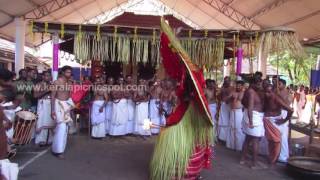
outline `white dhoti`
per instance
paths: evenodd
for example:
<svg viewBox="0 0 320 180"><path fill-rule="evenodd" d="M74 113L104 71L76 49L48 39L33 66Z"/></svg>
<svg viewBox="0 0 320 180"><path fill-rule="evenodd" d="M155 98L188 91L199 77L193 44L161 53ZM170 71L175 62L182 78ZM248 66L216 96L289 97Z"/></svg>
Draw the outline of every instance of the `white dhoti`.
<svg viewBox="0 0 320 180"><path fill-rule="evenodd" d="M58 154L60 154L64 152L66 147L68 131L68 127L67 123L68 123L72 122L72 118L70 117L70 113L71 109L75 106L70 97L70 99L66 101L62 101L57 99L55 101L55 109L56 119L57 123L54 132L54 134L52 146L52 152Z"/></svg>
<svg viewBox="0 0 320 180"><path fill-rule="evenodd" d="M309 124L311 120L312 114L313 103L311 101L307 101L307 102L304 109L302 110L301 111L301 115L299 121L304 123Z"/></svg>
<svg viewBox="0 0 320 180"><path fill-rule="evenodd" d="M226 141L227 135L229 131L230 127L230 109L229 105L224 102L222 102L220 110L218 125L218 138L223 141Z"/></svg>
<svg viewBox="0 0 320 180"><path fill-rule="evenodd" d="M127 131L128 113L128 108L127 99L122 99L118 101L120 102L113 102L112 113L112 117L109 132L110 135L115 136L127 135Z"/></svg>
<svg viewBox="0 0 320 180"><path fill-rule="evenodd" d="M0 177L2 179L1 177L5 177L4 178L3 180L17 180L18 178L19 169L18 164L14 163L12 163L7 159L3 159L5 160L0 160Z"/></svg>
<svg viewBox="0 0 320 180"><path fill-rule="evenodd" d="M162 124L161 120L162 118L159 110L160 100L158 99L151 99L149 103L149 116L151 120L152 123L156 125L160 125ZM160 131L160 129L158 128L151 128L151 133L154 134L158 134Z"/></svg>
<svg viewBox="0 0 320 180"><path fill-rule="evenodd" d="M36 126L36 135L35 142L36 144L43 143L48 144L52 143L53 133L53 129L55 125L55 122L52 120L51 115L51 99L39 99L38 101L37 110L38 118Z"/></svg>
<svg viewBox="0 0 320 180"><path fill-rule="evenodd" d="M215 103L211 103L213 104L209 104L209 107L211 115L213 122L214 125L218 124L217 123L216 117L217 109L217 104Z"/></svg>
<svg viewBox="0 0 320 180"><path fill-rule="evenodd" d="M226 146L231 149L238 150L236 151L240 151L242 150L242 146L245 139L245 135L243 133L242 128L243 114L243 110L241 109L232 109L230 113L230 128L229 132L227 136L226 142Z"/></svg>
<svg viewBox="0 0 320 180"><path fill-rule="evenodd" d="M130 99L126 100L128 101L128 115L127 130L127 134L132 134L134 131L134 119L135 119L134 115L135 107L135 103Z"/></svg>
<svg viewBox="0 0 320 180"><path fill-rule="evenodd" d="M243 124L243 126L242 124L244 134L256 137L262 137L265 135L265 131L263 121L264 113L259 112L255 111L252 112L252 118L253 128L250 128L249 126L249 122L248 111L246 108L244 111Z"/></svg>
<svg viewBox="0 0 320 180"><path fill-rule="evenodd" d="M281 133L281 149L280 154L278 160L281 162L287 162L287 161L289 157L289 147L288 143L289 129L289 122L287 121L286 123L279 125L278 126ZM281 116L284 120L287 116L287 111L283 110L282 109Z"/></svg>
<svg viewBox="0 0 320 180"><path fill-rule="evenodd" d="M138 104L136 104L135 113L135 117L134 134L149 136L147 135L151 135L151 130L149 129L144 129L144 123L148 118L148 102L142 102Z"/></svg>
<svg viewBox="0 0 320 180"><path fill-rule="evenodd" d="M105 134L109 134L111 122L112 116L113 103L112 101L108 101L107 103L105 113L106 113L105 117L106 115L105 122Z"/></svg>
<svg viewBox="0 0 320 180"><path fill-rule="evenodd" d="M100 138L105 137L105 127L106 111L105 113L106 107L103 107L104 105L104 100L97 100L92 103L91 117L91 121L92 127L91 136L95 138ZM101 106L103 109L101 113L100 110Z"/></svg>

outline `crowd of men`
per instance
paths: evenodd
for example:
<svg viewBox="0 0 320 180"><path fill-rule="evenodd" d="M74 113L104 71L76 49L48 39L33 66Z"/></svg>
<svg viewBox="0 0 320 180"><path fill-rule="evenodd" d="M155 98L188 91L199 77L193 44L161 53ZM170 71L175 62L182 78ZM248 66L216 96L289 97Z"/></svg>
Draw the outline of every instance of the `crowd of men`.
<svg viewBox="0 0 320 180"><path fill-rule="evenodd" d="M120 136L134 134L132 135L150 136L153 134L158 134L160 130L159 127L165 125L165 117L172 112L173 108L176 104L175 85L174 81L169 80L151 79L153 80L138 79L138 84L134 83L131 75L127 75L125 78L119 77L116 82L113 77L107 78L106 85L103 77L95 78L94 87L93 85L94 98L91 110L92 138L102 138L106 135L115 136ZM157 128L147 128L144 126L149 122L158 127Z"/></svg>
<svg viewBox="0 0 320 180"><path fill-rule="evenodd" d="M288 137L289 130L288 126L288 122L291 117L295 113L298 119L296 123L303 122L310 123L312 111L312 101L308 101L307 95L310 91L302 85L298 91L296 87L291 85L287 88L285 80L275 77L271 81L268 79L262 79L262 73L256 72L251 80L249 84L239 81L231 81L229 77L224 77L224 82L218 93L215 80L207 80L207 87L205 91L209 105L215 124L218 139L225 143L226 147L232 149L242 152L240 164L245 164L248 153L251 152L253 157L252 168L257 168L257 158L258 154L268 155L269 165L274 165L277 161L286 162L289 156ZM317 91L311 92L316 96ZM248 151L250 147L253 151ZM319 97L317 101L319 105Z"/></svg>
<svg viewBox="0 0 320 180"><path fill-rule="evenodd" d="M208 79L206 83L205 93L216 129L218 139L224 142L228 148L243 152L240 163L244 164L248 153L252 152L253 158L252 167L256 167L258 153L268 154L270 164L274 164L277 160L284 162L289 158L288 135L288 121L295 111L299 122L311 120L306 117L312 113L308 103L308 89L301 86L298 91L294 86L286 87L286 81L274 77L271 82L267 79L262 80L262 74L257 71L249 84L239 81L231 81L229 77L225 77L222 87L218 88L215 81ZM72 112L75 105L71 98L73 90L65 88L76 83L72 80L72 67L66 66L61 69L58 79L53 82L50 71L39 74L34 69L22 69L19 73L19 78L15 80L15 74L5 69L0 69L0 114L1 118L0 127L0 159L7 157L7 143L14 143L12 128L15 112L22 110L34 111L38 116L37 124L33 132L35 143L41 145L52 145L52 153L58 157L62 158L67 142L69 127L75 120ZM92 96L90 107L91 137L100 139L107 135L112 136L137 135L144 137L159 133L160 127L165 125L165 119L174 109L178 99L175 94L176 84L173 80L168 79L162 80L155 78L147 80L141 78L135 83L131 74L124 77L120 76L116 80L112 77L95 77L93 81L89 83ZM152 124L151 128L145 128L148 123ZM34 88L17 88L21 86ZM252 147L253 151L247 151ZM265 149L270 149L266 153Z"/></svg>
<svg viewBox="0 0 320 180"><path fill-rule="evenodd" d="M165 123L165 117L169 115L176 103L175 88L175 83L171 80L165 80L153 79L149 80L139 79L137 84L133 82L132 76L128 75L125 78L121 76L115 81L113 77L104 78L100 77L94 78L93 83L89 82L89 92L86 88L87 94L92 94L92 103L90 109L91 134L93 138L102 138L107 135L114 136L134 135L147 136L159 133L160 129ZM15 140L13 137L13 123L15 119L14 114L21 110L25 110L36 113L38 117L35 129L32 133L34 138L35 143L41 146L46 145L52 145L52 153L58 157L63 158L63 154L67 143L67 136L70 129L74 124L75 119L73 112L75 104L72 98L74 90L72 88L75 83L72 79L72 67L66 66L61 69L58 80L52 82L50 70L39 74L34 69L22 69L19 73L19 78L15 80L15 74L7 70L2 70L1 85L5 92L0 93L5 97L1 101L3 111L4 123L1 122L2 139L1 143L7 142L15 144ZM145 125L153 123L154 128L146 128ZM2 148L4 157L9 150ZM5 128L7 134L3 134ZM89 81L87 77L85 81Z"/></svg>

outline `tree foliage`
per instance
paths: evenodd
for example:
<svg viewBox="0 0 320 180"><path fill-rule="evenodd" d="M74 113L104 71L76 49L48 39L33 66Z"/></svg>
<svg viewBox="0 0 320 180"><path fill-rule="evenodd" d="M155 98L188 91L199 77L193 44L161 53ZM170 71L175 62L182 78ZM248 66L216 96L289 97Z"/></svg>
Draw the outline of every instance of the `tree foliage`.
<svg viewBox="0 0 320 180"><path fill-rule="evenodd" d="M315 66L317 61L317 57L318 53L320 56L320 49L318 48L305 48L306 54L307 55L303 58L297 58L293 57L290 53L286 52L281 53L276 55L277 54L270 55L268 61L269 59L270 64L275 67L279 66L279 72L284 75L288 76L288 77L293 84L300 84L309 85L310 81L310 72L312 68L313 70Z"/></svg>

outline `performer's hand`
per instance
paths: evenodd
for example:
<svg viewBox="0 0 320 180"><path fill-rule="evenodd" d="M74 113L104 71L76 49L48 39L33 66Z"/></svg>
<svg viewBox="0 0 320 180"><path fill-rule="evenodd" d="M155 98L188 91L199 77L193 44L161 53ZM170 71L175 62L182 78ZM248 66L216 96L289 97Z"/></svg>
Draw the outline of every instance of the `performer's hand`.
<svg viewBox="0 0 320 180"><path fill-rule="evenodd" d="M52 112L51 114L51 118L54 120L56 120L56 116L55 112Z"/></svg>
<svg viewBox="0 0 320 180"><path fill-rule="evenodd" d="M99 113L102 113L103 111L103 107L100 107L99 109Z"/></svg>

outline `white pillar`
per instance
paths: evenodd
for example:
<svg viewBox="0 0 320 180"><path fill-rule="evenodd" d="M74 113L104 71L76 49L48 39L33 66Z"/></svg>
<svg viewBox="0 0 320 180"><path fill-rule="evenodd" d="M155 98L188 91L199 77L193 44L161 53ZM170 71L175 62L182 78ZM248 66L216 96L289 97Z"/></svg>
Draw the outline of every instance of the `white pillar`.
<svg viewBox="0 0 320 180"><path fill-rule="evenodd" d="M59 42L59 38L58 34L54 34L52 40L53 44L52 48L53 46L53 52L52 61L53 59L52 66L52 77L54 81L57 80L58 76L58 71L59 57L59 53L58 49L54 48L57 46L58 46Z"/></svg>
<svg viewBox="0 0 320 180"><path fill-rule="evenodd" d="M15 71L18 76L18 74L19 70L23 69L25 66L25 52L24 48L25 44L25 31L26 25L25 21L23 17L16 17L14 20L16 28L15 26L15 30L16 32L15 35Z"/></svg>
<svg viewBox="0 0 320 180"><path fill-rule="evenodd" d="M259 50L258 61L258 71L262 72L263 76L263 78L266 78L267 72L267 61L268 55L267 53L262 51L262 47L261 46Z"/></svg>
<svg viewBox="0 0 320 180"><path fill-rule="evenodd" d="M10 62L8 62L7 67L8 70L11 71L13 70L12 63Z"/></svg>
<svg viewBox="0 0 320 180"><path fill-rule="evenodd" d="M224 60L223 73L223 77L230 76L231 63L230 65L231 61L227 59L228 60Z"/></svg>

